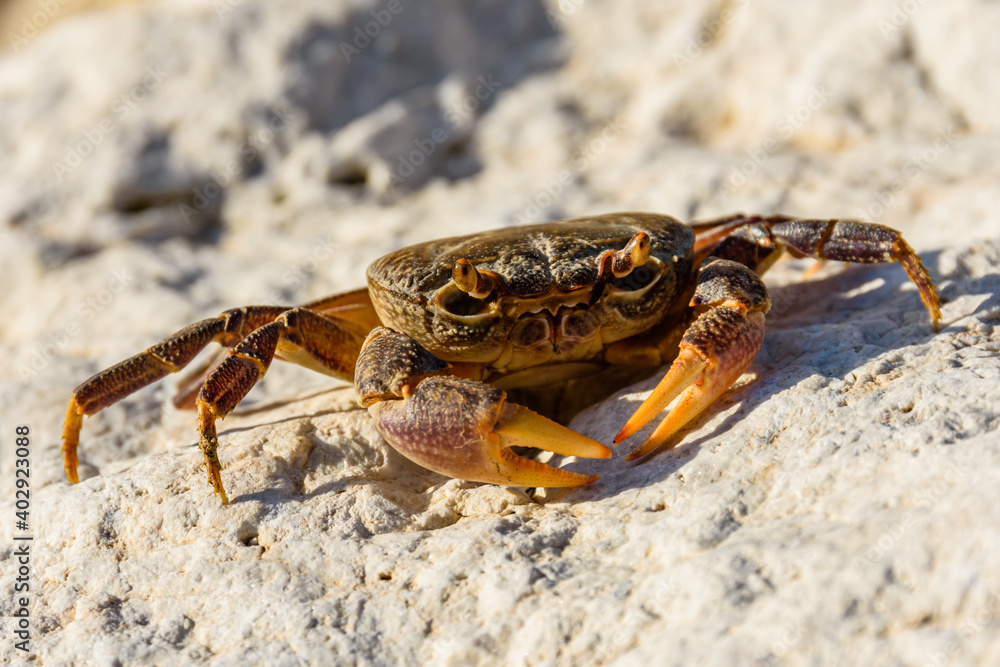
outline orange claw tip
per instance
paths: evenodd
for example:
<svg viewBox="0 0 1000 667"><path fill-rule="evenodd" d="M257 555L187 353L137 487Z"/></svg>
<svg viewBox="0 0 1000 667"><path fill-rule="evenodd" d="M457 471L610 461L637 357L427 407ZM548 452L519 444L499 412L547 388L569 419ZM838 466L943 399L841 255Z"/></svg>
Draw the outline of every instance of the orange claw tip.
<svg viewBox="0 0 1000 667"><path fill-rule="evenodd" d="M496 469L480 479L517 487L574 487L593 483L599 479L599 475L586 475L550 466L518 455L512 451L511 447L528 447L541 449L563 455L587 458L609 458L612 452L604 445L577 433L522 406L507 402L503 407L492 433L487 436L484 450Z"/></svg>
<svg viewBox="0 0 1000 667"><path fill-rule="evenodd" d="M546 487L551 488L564 487L576 487L592 483L598 480L600 475L586 475L550 466L515 454L503 441L503 437L492 434L489 439L491 445L489 455L496 467L497 477L485 481L519 487Z"/></svg>
<svg viewBox="0 0 1000 667"><path fill-rule="evenodd" d="M613 444L616 445L633 435L640 427L635 425L631 417L613 439Z"/></svg>
<svg viewBox="0 0 1000 667"><path fill-rule="evenodd" d="M625 424L613 440L615 445L633 435L660 413L683 391L698 379L699 375L707 368L708 362L696 353L684 348L674 362L666 375Z"/></svg>
<svg viewBox="0 0 1000 667"><path fill-rule="evenodd" d="M508 447L515 446L537 448L567 456L603 459L610 458L611 450L606 446L542 416L522 406L511 403L505 403L493 432L499 436L503 445Z"/></svg>

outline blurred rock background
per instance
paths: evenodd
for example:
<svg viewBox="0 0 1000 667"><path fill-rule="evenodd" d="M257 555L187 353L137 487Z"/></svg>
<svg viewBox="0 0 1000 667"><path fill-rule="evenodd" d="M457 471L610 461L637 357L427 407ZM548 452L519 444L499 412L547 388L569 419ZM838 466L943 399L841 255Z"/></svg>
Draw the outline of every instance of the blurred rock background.
<svg viewBox="0 0 1000 667"><path fill-rule="evenodd" d="M1 0L0 5L0 33L8 37L2 48L17 50L36 35L61 20L82 12L86 12L128 3L128 0L56 0L46 3L29 0Z"/></svg>
<svg viewBox="0 0 1000 667"><path fill-rule="evenodd" d="M33 648L44 664L627 664L991 664L1000 660L1000 541L999 334L1000 150L1000 6L992 2L732 2L360 0L322 3L207 0L145 3L19 2L0 4L0 251L7 289L0 291L0 489L13 498L13 426L29 424L32 432ZM808 262L786 261L768 273L774 304L762 353L738 386L684 433L684 447L637 464L577 462L568 465L605 474L589 489L535 494L444 479L411 465L386 446L343 384L278 364L220 429L230 507L220 508L203 480L192 415L169 407L172 378L95 416L84 425L80 486L64 483L57 440L69 391L82 380L195 320L247 303L294 303L362 285L366 264L391 249L432 237L613 210L654 210L693 220L737 211L867 219L900 228L925 259L943 295L944 327L934 336L918 298L898 267L827 267L807 281ZM573 427L607 443L652 384L646 381L580 414ZM2 636L11 637L13 503L1 502ZM0 657L25 661L5 638Z"/></svg>

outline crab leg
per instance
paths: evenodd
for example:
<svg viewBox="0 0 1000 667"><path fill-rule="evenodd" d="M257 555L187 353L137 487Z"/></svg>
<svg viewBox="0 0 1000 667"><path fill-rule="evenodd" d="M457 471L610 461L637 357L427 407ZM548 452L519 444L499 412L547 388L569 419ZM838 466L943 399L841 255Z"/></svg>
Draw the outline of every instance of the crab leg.
<svg viewBox="0 0 1000 667"><path fill-rule="evenodd" d="M688 328L680 343L680 353L664 378L623 427L614 440L616 444L636 433L676 398L677 403L656 429L626 460L634 460L658 447L710 404L746 371L760 347L764 331L764 317L771 305L766 289L758 277L747 266L727 260L713 259L703 265L691 305L706 309Z"/></svg>
<svg viewBox="0 0 1000 667"><path fill-rule="evenodd" d="M380 433L399 452L419 465L454 478L513 486L568 487L591 483L599 478L552 467L514 454L512 447L535 447L561 454L591 458L609 458L610 452L607 447L516 404L506 402L506 392L481 382L449 375L454 369L407 336L380 326L369 334L358 361L355 382L361 404L368 409Z"/></svg>
<svg viewBox="0 0 1000 667"><path fill-rule="evenodd" d="M375 313L367 288L330 296L304 304L300 307L319 312L327 316L361 325L364 331L368 331L382 324ZM210 376L226 357L229 349L252 330L274 319L255 321L251 327L244 326L240 336L219 350L203 363L179 380L177 391L171 402L177 409L192 410L196 408L196 399L202 387ZM277 316L288 308L268 308Z"/></svg>
<svg viewBox="0 0 1000 667"><path fill-rule="evenodd" d="M69 482L78 483L77 468L78 464L77 451L83 416L89 416L167 375L183 368L211 342L217 342L225 347L233 345L251 330L277 317L285 308L268 306L251 306L243 308L227 310L217 317L204 320L186 327L143 352L133 356L93 376L78 386L72 393L64 422L63 437L64 468Z"/></svg>
<svg viewBox="0 0 1000 667"><path fill-rule="evenodd" d="M280 319L279 332L289 332L288 323L295 318L311 323L318 319L333 326L333 338L353 337L354 344L346 343L347 353L340 352L344 362L333 367L296 345L290 337L284 336L276 351L279 357L350 381L353 375L353 363L365 335L378 321L365 289L316 301L295 310L282 306L250 306L228 310L217 316L191 325L142 352L91 377L76 388L71 395L63 427L63 445L64 467L68 481L78 483L78 447L83 418L92 415L153 382L184 368L211 342L217 342L225 348L236 348L203 364L189 378L182 381L175 403L181 408L197 407L203 435L214 431L214 419L208 426L208 404L194 397L193 386L211 387L211 391L229 394L231 390L223 391L226 379L244 375L233 370L239 362L229 361L236 349L245 357L246 353L240 346L249 335ZM218 474L217 458L206 453L213 485L219 494L222 486L214 484ZM232 409L252 385L252 381L222 415ZM327 349L322 344L306 341L307 348ZM314 331L309 334L310 341L323 336L323 331ZM269 355L263 369L271 360ZM310 329L324 329L322 325Z"/></svg>
<svg viewBox="0 0 1000 667"><path fill-rule="evenodd" d="M740 215L694 225L696 232L696 260L710 254L739 262L749 267L761 276L786 247L794 256L862 264L898 262L918 289L919 295L930 315L935 331L939 330L941 316L939 299L929 273L918 256L897 230L879 224L848 220L799 219L782 216L761 217ZM720 239L720 232L731 230L735 224L739 228Z"/></svg>
<svg viewBox="0 0 1000 667"><path fill-rule="evenodd" d="M210 376L196 399L200 443L210 484L224 503L229 504L221 479L221 465L217 456L218 440L215 422L233 410L266 372L275 356L319 372L343 379L351 377L364 334L362 327L350 322L334 320L308 308L296 308L285 311L273 321L255 330L240 342Z"/></svg>

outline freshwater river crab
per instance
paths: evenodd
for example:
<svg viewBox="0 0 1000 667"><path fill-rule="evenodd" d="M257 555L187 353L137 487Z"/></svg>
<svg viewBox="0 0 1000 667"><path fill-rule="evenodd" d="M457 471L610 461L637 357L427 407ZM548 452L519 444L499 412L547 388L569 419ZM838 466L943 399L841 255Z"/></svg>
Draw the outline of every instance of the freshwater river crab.
<svg viewBox="0 0 1000 667"><path fill-rule="evenodd" d="M656 368L672 360L667 374L614 438L615 445L635 433L673 402L673 407L648 438L626 458L636 459L659 447L743 375L761 345L770 296L759 276L786 250L796 256L858 263L899 262L917 288L937 331L940 315L938 298L927 269L896 229L864 222L736 215L689 226L659 213L619 213L498 230L423 243L388 254L367 268L368 287L294 307L248 305L189 326L140 353L88 379L73 391L64 423L63 448L66 477L77 483L77 450L83 418L186 365L213 340L224 349L183 384L174 404L197 408L200 443L210 483L224 503L229 503L221 481L216 421L234 409L277 357L352 383L384 439L406 457L427 468L459 479L527 487L563 487L587 484L598 478L546 465L514 453L511 447L534 447L566 455L607 459L610 449L508 399L506 390L564 382L612 367Z"/></svg>

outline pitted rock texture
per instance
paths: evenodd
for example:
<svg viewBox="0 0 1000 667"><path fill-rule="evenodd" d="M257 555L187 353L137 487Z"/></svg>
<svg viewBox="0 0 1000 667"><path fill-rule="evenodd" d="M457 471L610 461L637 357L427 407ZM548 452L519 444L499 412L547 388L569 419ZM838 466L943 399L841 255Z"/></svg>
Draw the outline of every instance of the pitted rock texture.
<svg viewBox="0 0 1000 667"><path fill-rule="evenodd" d="M1000 663L1000 327L1000 116L996 3L971 0L947 3L613 2L291 2L187 0L133 5L63 19L0 58L0 255L6 276L0 324L0 659L16 664L800 665L805 664L977 665ZM244 304L294 304L363 285L365 266L388 251L431 238L614 210L664 212L689 221L737 212L865 219L896 227L924 259L942 295L943 323L937 334L901 267L780 262L766 276L772 303L760 354L731 391L682 432L679 447L630 464L621 459L639 440L624 442L610 461L569 461L567 468L603 477L590 488L533 492L451 480L413 465L385 444L349 386L279 362L220 428L222 476L233 503L222 508L206 482L192 414L170 406L176 375L85 420L79 486L64 482L58 436L69 393L81 381L195 321ZM31 426L31 657L14 648L14 427ZM583 410L570 426L608 444L659 375Z"/></svg>

